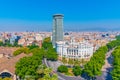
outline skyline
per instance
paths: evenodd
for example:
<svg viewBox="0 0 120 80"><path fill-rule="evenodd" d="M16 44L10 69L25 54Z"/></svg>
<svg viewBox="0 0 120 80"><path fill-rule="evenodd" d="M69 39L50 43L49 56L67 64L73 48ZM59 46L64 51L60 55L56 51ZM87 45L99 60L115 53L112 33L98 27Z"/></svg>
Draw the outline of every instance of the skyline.
<svg viewBox="0 0 120 80"><path fill-rule="evenodd" d="M102 0L98 1L94 0L88 1L90 0L85 1L73 0L70 1L66 0L67 1L61 0L59 1L55 0L51 1L47 0L41 1L37 0L31 1L27 0L25 1L23 0L19 1L11 0L13 1L5 0L4 1L0 1L0 30L3 31L27 31L25 30L34 31L38 31L36 30L45 31L51 31L52 27L52 18L53 14L60 13L64 14L64 25L65 31L72 31L70 30L77 31L90 31L101 31L116 30L120 30L120 14L120 10L119 12L120 7L119 3L120 1L116 0L117 1L107 0L106 1Z"/></svg>

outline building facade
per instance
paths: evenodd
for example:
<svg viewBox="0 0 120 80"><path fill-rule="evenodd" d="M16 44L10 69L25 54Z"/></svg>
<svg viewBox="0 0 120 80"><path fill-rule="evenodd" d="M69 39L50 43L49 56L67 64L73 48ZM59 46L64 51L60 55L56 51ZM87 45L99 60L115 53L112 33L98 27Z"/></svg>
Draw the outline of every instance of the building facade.
<svg viewBox="0 0 120 80"><path fill-rule="evenodd" d="M56 14L54 15L53 16L53 25L52 38L52 43L55 48L56 41L57 42L58 41L62 41L63 39L63 15L61 14Z"/></svg>
<svg viewBox="0 0 120 80"><path fill-rule="evenodd" d="M86 41L80 42L76 42L73 40L71 40L71 42L60 41L56 43L56 49L59 56L60 57L70 58L75 59L89 59L93 54L93 45L89 43Z"/></svg>

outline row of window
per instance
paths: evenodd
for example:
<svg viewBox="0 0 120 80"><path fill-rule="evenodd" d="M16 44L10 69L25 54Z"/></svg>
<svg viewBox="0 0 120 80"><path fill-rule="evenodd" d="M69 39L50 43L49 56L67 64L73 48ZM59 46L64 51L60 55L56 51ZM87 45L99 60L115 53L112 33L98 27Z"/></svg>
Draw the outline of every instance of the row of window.
<svg viewBox="0 0 120 80"><path fill-rule="evenodd" d="M75 55L77 56L82 55L90 55L92 53L85 53L87 54L84 53L80 54L76 53L72 53L72 54L71 53L67 53L67 55Z"/></svg>
<svg viewBox="0 0 120 80"><path fill-rule="evenodd" d="M93 49L88 49L90 50L86 49L86 50L81 49L83 50L71 49L67 49L67 52L75 52L73 53L82 52L89 52L91 50Z"/></svg>
<svg viewBox="0 0 120 80"><path fill-rule="evenodd" d="M69 56L71 55L67 56L64 55L64 57L71 58L86 58L90 57L90 55L78 56Z"/></svg>

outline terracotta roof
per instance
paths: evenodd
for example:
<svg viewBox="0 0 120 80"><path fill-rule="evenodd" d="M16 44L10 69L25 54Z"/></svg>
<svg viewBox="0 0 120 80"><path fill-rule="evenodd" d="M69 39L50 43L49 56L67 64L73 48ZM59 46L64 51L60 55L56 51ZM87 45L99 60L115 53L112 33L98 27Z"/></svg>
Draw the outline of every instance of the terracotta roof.
<svg viewBox="0 0 120 80"><path fill-rule="evenodd" d="M8 59L8 58L4 56L5 57L0 58L0 64L5 62L10 59Z"/></svg>
<svg viewBox="0 0 120 80"><path fill-rule="evenodd" d="M14 51L18 49L19 48L13 47L0 47L0 54L5 54L5 55L9 54L12 55Z"/></svg>
<svg viewBox="0 0 120 80"><path fill-rule="evenodd" d="M26 56L29 56L23 53L19 55L10 59L6 59L6 58L3 59L2 57L0 60L0 72L5 71L3 70L7 70L13 74L15 74L15 66L16 62L18 62L20 58L22 58Z"/></svg>

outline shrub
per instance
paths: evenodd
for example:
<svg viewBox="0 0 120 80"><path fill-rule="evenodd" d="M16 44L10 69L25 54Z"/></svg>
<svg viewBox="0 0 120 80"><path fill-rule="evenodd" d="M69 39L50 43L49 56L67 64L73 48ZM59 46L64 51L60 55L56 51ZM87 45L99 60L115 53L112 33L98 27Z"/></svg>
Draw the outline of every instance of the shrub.
<svg viewBox="0 0 120 80"><path fill-rule="evenodd" d="M68 71L68 68L66 66L62 65L58 67L58 72L65 73L69 72Z"/></svg>

